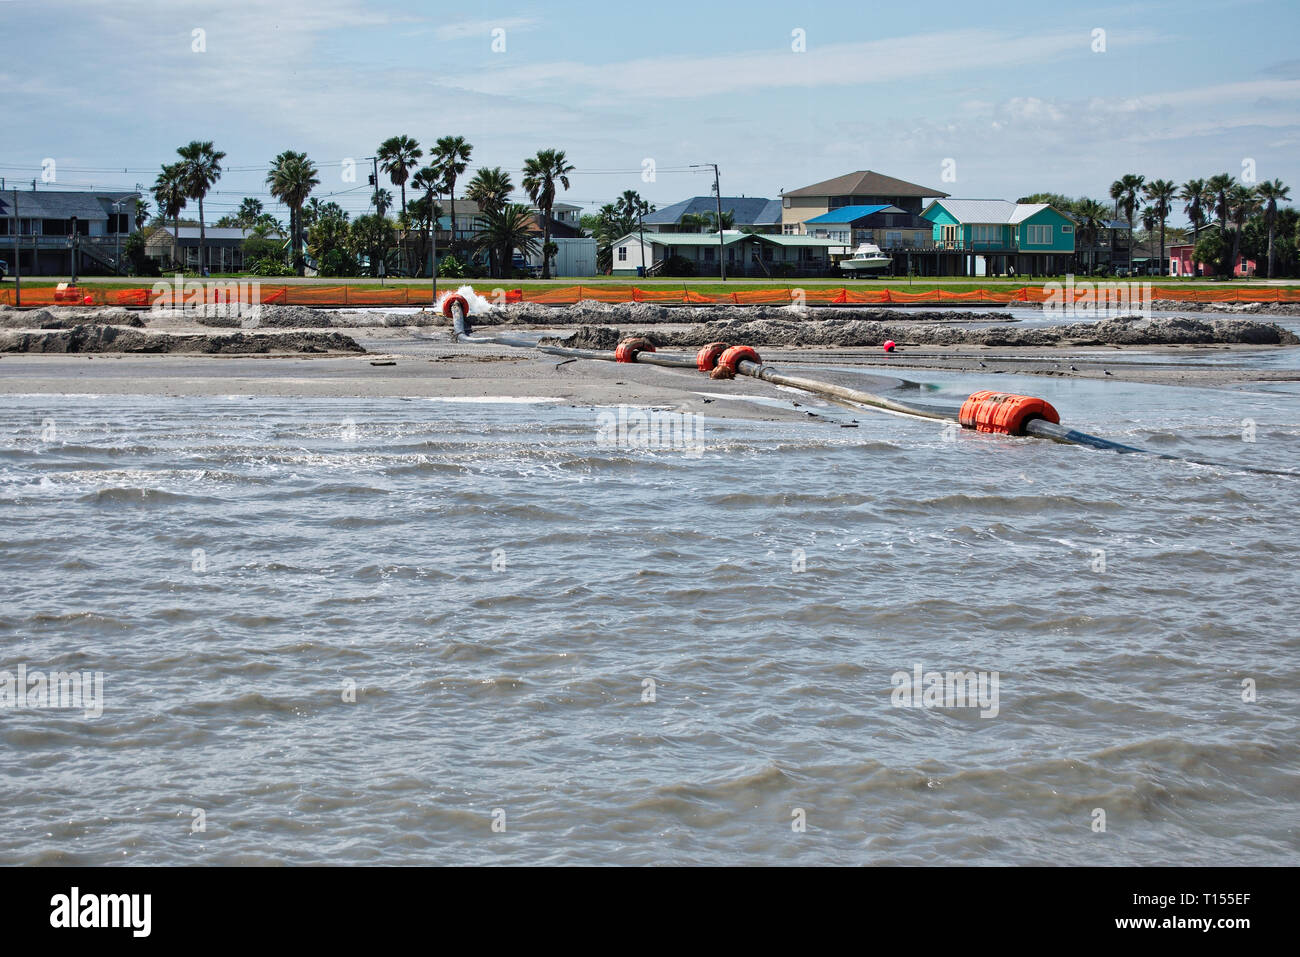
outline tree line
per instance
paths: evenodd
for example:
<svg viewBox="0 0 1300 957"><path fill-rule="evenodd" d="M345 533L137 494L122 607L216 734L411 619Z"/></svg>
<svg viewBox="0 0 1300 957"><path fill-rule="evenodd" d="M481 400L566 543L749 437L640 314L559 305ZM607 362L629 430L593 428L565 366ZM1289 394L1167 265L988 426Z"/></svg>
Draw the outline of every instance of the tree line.
<svg viewBox="0 0 1300 957"><path fill-rule="evenodd" d="M575 169L561 149L542 149L522 163L520 187L541 214L538 218L526 204L510 202L515 186L510 173L500 167L480 168L464 186L463 198L476 203L478 227L471 240L457 236L456 190L469 166L474 147L459 135L437 138L426 155L418 140L403 134L383 140L375 154L376 167L400 193L400 204L392 217L393 195L370 175L372 212L352 218L337 202L322 202L310 195L320 184L319 169L305 153L286 149L271 161L266 178L269 193L289 209L289 241L284 244L280 224L256 198L245 198L236 214L220 218L215 226L235 226L251 231L245 246L246 264L262 274L304 275L309 255L321 276L357 275L366 267L372 275L382 275L394 254L396 268L411 275L430 275L440 219L449 212L451 244L438 266L445 276L472 275L474 254L484 257L491 277L508 278L516 251L527 257L543 251L542 278L549 278L556 247L551 240L552 211L559 191L570 188L569 176ZM199 263L207 262L204 200L221 177L226 154L209 141L195 141L177 149L178 159L162 165L151 191L157 206L157 221L172 225L172 261L177 261L176 239L182 213L191 201L198 202ZM539 224L543 235L540 246L535 232ZM445 196L449 202L447 211L438 202ZM408 183L415 195L408 201Z"/></svg>
<svg viewBox="0 0 1300 957"><path fill-rule="evenodd" d="M1193 178L1180 185L1165 179L1148 180L1140 174L1124 174L1109 186L1111 205L1088 197L1074 199L1052 193L1040 193L1022 198L1019 202L1047 202L1074 219L1080 246L1093 254L1108 220L1125 220L1131 238L1138 220L1142 223L1150 246L1158 234L1161 265L1165 261L1168 220L1180 203L1192 230L1193 261L1206 264L1217 276L1230 276L1242 256L1266 262L1265 276L1300 274L1300 211L1281 205L1290 197L1290 188L1277 179L1251 184L1240 182L1227 172L1204 178ZM1133 240L1129 242L1129 265L1131 270ZM1095 262L1087 263L1091 271L1097 269Z"/></svg>

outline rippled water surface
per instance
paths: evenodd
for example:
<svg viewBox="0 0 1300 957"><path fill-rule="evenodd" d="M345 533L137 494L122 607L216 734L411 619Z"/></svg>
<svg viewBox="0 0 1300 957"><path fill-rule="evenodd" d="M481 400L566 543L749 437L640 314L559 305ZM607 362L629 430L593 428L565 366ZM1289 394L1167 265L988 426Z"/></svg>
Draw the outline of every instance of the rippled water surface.
<svg viewBox="0 0 1300 957"><path fill-rule="evenodd" d="M855 414L860 427L705 420L704 454L599 447L595 411L547 405L402 401L41 397L10 397L0 415L0 667L104 672L104 715L28 708L0 710L0 863L578 862L583 863L1297 863L1299 480L963 433L892 415ZM1033 380L1074 426L1165 451L1282 467L1300 464L1300 420L1293 395ZM997 716L966 708L895 708L890 676L916 667L998 673ZM933 376L944 397L960 397L974 382Z"/></svg>

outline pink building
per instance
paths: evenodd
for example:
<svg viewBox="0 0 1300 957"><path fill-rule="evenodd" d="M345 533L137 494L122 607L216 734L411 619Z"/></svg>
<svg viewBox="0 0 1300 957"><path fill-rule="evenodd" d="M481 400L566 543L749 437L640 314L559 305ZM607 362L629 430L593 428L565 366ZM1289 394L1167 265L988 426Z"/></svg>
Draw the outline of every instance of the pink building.
<svg viewBox="0 0 1300 957"><path fill-rule="evenodd" d="M1169 246L1170 276L1195 276L1192 263L1194 244L1183 244ZM1257 265L1255 261L1240 255L1238 261L1234 266L1233 275L1237 278L1247 278L1255 275ZM1197 266L1202 276L1213 275L1213 269L1200 262Z"/></svg>

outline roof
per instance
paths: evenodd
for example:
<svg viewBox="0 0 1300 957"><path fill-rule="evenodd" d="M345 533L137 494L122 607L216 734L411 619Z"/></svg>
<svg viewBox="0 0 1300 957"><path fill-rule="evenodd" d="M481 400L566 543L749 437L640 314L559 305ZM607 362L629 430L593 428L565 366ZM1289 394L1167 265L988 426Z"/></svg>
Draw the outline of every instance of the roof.
<svg viewBox="0 0 1300 957"><path fill-rule="evenodd" d="M689 246L720 245L718 232L702 233L646 232L646 239L652 243L658 245ZM758 238L758 234L743 233L737 230L725 230L722 235L721 245L726 245L749 238ZM638 232L632 232L615 241L615 245L638 237ZM772 239L770 235L761 238Z"/></svg>
<svg viewBox="0 0 1300 957"><path fill-rule="evenodd" d="M805 247L842 247L847 244L842 240L823 238L817 238L804 235L754 234L752 238L780 246Z"/></svg>
<svg viewBox="0 0 1300 957"><path fill-rule="evenodd" d="M736 226L757 225L775 225L781 222L781 201L758 197L722 197L721 204L724 213L731 212ZM676 225L684 215L693 214L712 213L716 215L718 200L710 195L692 197L645 215L641 221L654 225Z"/></svg>
<svg viewBox="0 0 1300 957"><path fill-rule="evenodd" d="M752 225L780 225L782 221L782 203L780 199L769 200L767 206L762 211L759 216Z"/></svg>
<svg viewBox="0 0 1300 957"><path fill-rule="evenodd" d="M994 224L1018 224L1047 209L1060 213L1048 204L1019 204L1004 200L990 199L952 199L944 198L935 201L928 206L926 211L936 206L940 206L961 223Z"/></svg>
<svg viewBox="0 0 1300 957"><path fill-rule="evenodd" d="M1010 224L1017 224L1022 222L1045 209L1053 208L1048 204L1043 203L1037 204L1021 204L1017 203L1010 219Z"/></svg>
<svg viewBox="0 0 1300 957"><path fill-rule="evenodd" d="M56 190L29 190L17 192L18 215L23 218L68 219L74 216L83 220L106 220L113 211L111 205L114 201L137 198L139 194L127 191L104 192ZM0 192L0 216L12 215L9 206L13 202L14 191ZM125 205L121 211L127 211Z"/></svg>
<svg viewBox="0 0 1300 957"><path fill-rule="evenodd" d="M203 233L208 241L242 241L252 236L252 231L244 228L207 226ZM200 236L199 227L182 225L177 229L176 236L177 240L198 240ZM170 237L172 233L172 225L163 225L158 228L154 235L158 236L165 235ZM281 233L268 233L264 238L273 239L280 239L287 238Z"/></svg>
<svg viewBox="0 0 1300 957"><path fill-rule="evenodd" d="M552 238L574 238L581 237L583 233L580 227L549 217L549 229ZM538 211L534 210L530 212L530 231L540 234L544 232L544 226L548 218Z"/></svg>
<svg viewBox="0 0 1300 957"><path fill-rule="evenodd" d="M799 235L789 235L754 233L747 233L737 230L728 230L723 233L722 245L729 245L736 242L749 239L787 247L841 247L845 245L843 241ZM718 232L708 233L682 233L646 232L646 240L654 244L665 246L719 246L719 236ZM638 237L638 233L633 232L615 241L615 245Z"/></svg>
<svg viewBox="0 0 1300 957"><path fill-rule="evenodd" d="M851 223L877 213L884 211L903 213L904 211L892 205L856 205L842 207L820 215L805 221L805 225L820 224Z"/></svg>
<svg viewBox="0 0 1300 957"><path fill-rule="evenodd" d="M867 170L857 171L784 193L785 197L811 197L843 195L893 196L898 197L946 197L950 195L945 192Z"/></svg>
<svg viewBox="0 0 1300 957"><path fill-rule="evenodd" d="M1129 231L1130 229L1129 224L1124 220L1107 220L1102 223L1103 227L1107 229Z"/></svg>

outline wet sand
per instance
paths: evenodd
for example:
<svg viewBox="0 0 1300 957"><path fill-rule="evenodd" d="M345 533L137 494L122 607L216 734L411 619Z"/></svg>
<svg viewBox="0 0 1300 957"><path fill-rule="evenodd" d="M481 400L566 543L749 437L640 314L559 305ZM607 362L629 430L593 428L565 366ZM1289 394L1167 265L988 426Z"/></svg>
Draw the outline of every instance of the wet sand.
<svg viewBox="0 0 1300 957"><path fill-rule="evenodd" d="M576 406L648 406L717 416L772 420L800 420L806 413L791 404L791 393L751 378L719 382L686 370L588 360L565 361L558 357L501 346L410 339L408 335L381 341L359 336L371 355L339 356L55 355L6 355L0 358L0 394L84 394L89 395L379 397L439 398L456 401L488 401L495 399L545 399ZM896 386L896 380L873 379L878 388Z"/></svg>
<svg viewBox="0 0 1300 957"><path fill-rule="evenodd" d="M806 419L808 411L791 392L746 377L723 382L686 370L582 359L565 362L561 357L493 344L451 342L445 328L373 327L348 330L367 353L358 355L12 354L0 355L0 394L66 394L191 396L220 395L342 397L420 397L467 401L513 398L545 399L577 406L638 405L719 416L777 420ZM1251 357L1279 351L1277 346L1209 345L1065 347L913 346L886 355L877 347L767 347L760 350L766 362L810 372L817 367L861 368L861 374L847 373L854 387L881 392L931 370L989 376L993 388L999 374L1027 374L1204 387L1228 387L1246 383L1300 380L1300 369L1258 368ZM215 331L182 323L150 324L150 332L186 333ZM507 328L502 333L525 336L568 335L573 329ZM638 327L644 331L681 329L676 325ZM481 334L493 335L500 327L484 327ZM823 376L843 381L840 373Z"/></svg>

